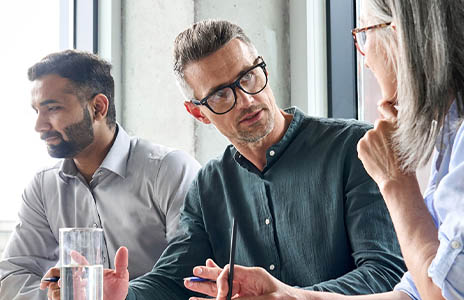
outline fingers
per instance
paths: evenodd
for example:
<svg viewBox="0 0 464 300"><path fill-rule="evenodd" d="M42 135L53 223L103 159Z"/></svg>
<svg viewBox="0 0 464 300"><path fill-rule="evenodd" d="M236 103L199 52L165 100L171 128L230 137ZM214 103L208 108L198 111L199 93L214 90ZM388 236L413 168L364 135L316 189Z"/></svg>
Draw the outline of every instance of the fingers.
<svg viewBox="0 0 464 300"><path fill-rule="evenodd" d="M398 113L398 111L395 107L395 103L391 101L387 100L382 100L377 103L377 108L382 118L385 119L392 121L396 121Z"/></svg>
<svg viewBox="0 0 464 300"><path fill-rule="evenodd" d="M228 293L229 285L228 286L229 268L230 270L229 265L226 265L223 270L218 277L216 282L217 286L217 299L220 300L225 299ZM234 266L234 270L238 270L239 266ZM236 287L236 286L237 285L233 286Z"/></svg>
<svg viewBox="0 0 464 300"><path fill-rule="evenodd" d="M85 257L78 252L74 250L70 251L70 253L72 260L73 260L79 265L89 265L89 263Z"/></svg>
<svg viewBox="0 0 464 300"><path fill-rule="evenodd" d="M211 296L212 297L216 297L217 291L216 282L215 282L222 270L212 259L207 259L205 266L198 266L193 269L193 275L197 276L202 278L212 280L208 282L200 282L188 280L184 280L184 286L189 289L196 292Z"/></svg>
<svg viewBox="0 0 464 300"><path fill-rule="evenodd" d="M193 269L193 273L194 275L202 278L209 279L215 281L220 274L222 270L222 269L217 266L212 260L207 260L207 265L207 266L198 266ZM208 264L210 265L209 267Z"/></svg>
<svg viewBox="0 0 464 300"><path fill-rule="evenodd" d="M60 268L51 268L51 269L47 271L47 273L42 277L45 278L56 277L60 277ZM43 290L44 290L49 287L48 286L52 284L54 282L42 281L41 281L40 285L40 289Z"/></svg>
<svg viewBox="0 0 464 300"><path fill-rule="evenodd" d="M206 266L208 267L217 268L221 268L210 258L209 257L206 261Z"/></svg>
<svg viewBox="0 0 464 300"><path fill-rule="evenodd" d="M121 277L125 276L128 266L128 249L125 247L120 247L116 253L115 258L115 274Z"/></svg>
<svg viewBox="0 0 464 300"><path fill-rule="evenodd" d="M60 289L57 283L55 281L48 286L48 290L47 295L49 299L55 300L59 300L60 298Z"/></svg>
<svg viewBox="0 0 464 300"><path fill-rule="evenodd" d="M269 276L265 270L261 268L257 267L246 267L238 265L234 265L234 278L233 282L232 295L239 294L243 292L242 288L247 285L252 286L249 290L254 290L252 289L259 285L252 283L256 280L262 282L265 277ZM217 300L226 300L229 289L229 285L228 281L229 277L229 265L226 265L221 273L218 277L216 282L217 286ZM258 291L252 291L256 293Z"/></svg>
<svg viewBox="0 0 464 300"><path fill-rule="evenodd" d="M211 297L216 297L217 291L216 282L209 282L211 281L205 282L196 282L189 280L185 280L184 282L184 286L188 289L193 291L196 292L207 295Z"/></svg>

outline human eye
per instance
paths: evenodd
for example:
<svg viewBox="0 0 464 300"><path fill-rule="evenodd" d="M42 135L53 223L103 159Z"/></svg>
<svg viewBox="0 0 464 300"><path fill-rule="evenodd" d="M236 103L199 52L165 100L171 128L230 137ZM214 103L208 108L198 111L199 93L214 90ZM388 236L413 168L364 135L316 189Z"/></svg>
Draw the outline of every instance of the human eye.
<svg viewBox="0 0 464 300"><path fill-rule="evenodd" d="M227 88L222 88L224 89L221 89L215 92L214 93L211 97L212 98L215 100L217 100L221 99L226 98L228 93Z"/></svg>
<svg viewBox="0 0 464 300"><path fill-rule="evenodd" d="M50 112L55 112L60 110L62 108L59 106L49 106L48 108L47 106L47 111Z"/></svg>
<svg viewBox="0 0 464 300"><path fill-rule="evenodd" d="M255 76L254 74L254 70L252 70L248 72L242 76L240 81L243 82L250 81Z"/></svg>

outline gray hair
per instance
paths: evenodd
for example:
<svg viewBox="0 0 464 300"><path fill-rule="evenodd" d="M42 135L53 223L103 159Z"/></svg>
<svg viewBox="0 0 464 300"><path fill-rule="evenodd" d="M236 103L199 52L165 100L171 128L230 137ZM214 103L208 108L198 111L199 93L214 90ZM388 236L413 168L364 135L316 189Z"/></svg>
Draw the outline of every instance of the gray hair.
<svg viewBox="0 0 464 300"><path fill-rule="evenodd" d="M257 54L256 49L249 38L245 34L242 28L237 25L225 20L217 20L209 19L195 23L190 27L186 29L177 36L174 42L174 60L173 67L177 82L185 97L189 100L193 98L193 91L184 78L184 70L188 64L195 62L212 54L224 46L230 41L236 38L240 40L247 45L252 53Z"/></svg>
<svg viewBox="0 0 464 300"><path fill-rule="evenodd" d="M445 1L441 0L370 0L371 15L376 16L388 15L392 17L397 27L396 69L397 77L397 98L400 109L398 117L398 127L393 138L394 147L402 163L402 168L407 171L413 171L418 167L427 163L433 151L440 129L444 124L451 96L455 95L460 118L464 116L464 102L462 97L464 90L464 0ZM395 50L392 48L386 47L387 52Z"/></svg>

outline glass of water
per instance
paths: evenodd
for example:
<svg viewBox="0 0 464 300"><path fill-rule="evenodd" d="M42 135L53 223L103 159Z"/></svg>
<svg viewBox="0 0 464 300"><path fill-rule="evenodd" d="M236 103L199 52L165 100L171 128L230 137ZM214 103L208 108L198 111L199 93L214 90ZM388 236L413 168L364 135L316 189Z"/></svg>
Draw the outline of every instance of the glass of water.
<svg viewBox="0 0 464 300"><path fill-rule="evenodd" d="M61 289L60 300L103 300L103 230L99 228L60 228L59 233L59 245L61 268L60 267Z"/></svg>

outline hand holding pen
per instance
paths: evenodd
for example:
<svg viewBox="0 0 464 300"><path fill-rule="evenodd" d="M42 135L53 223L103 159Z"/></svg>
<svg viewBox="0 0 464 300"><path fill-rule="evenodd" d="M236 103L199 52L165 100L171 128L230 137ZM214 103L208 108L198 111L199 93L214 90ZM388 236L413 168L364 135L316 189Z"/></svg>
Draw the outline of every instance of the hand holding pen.
<svg viewBox="0 0 464 300"><path fill-rule="evenodd" d="M56 267L50 269L41 280L40 289L44 290L48 289L47 293L48 299L56 300L60 299L60 287L58 282L60 277L60 268Z"/></svg>
<svg viewBox="0 0 464 300"><path fill-rule="evenodd" d="M216 297L217 293L217 289L215 280L223 271L212 259L208 259L205 266L199 266L194 268L193 271L194 277L190 277L184 278L184 283L185 287L193 291L208 295L212 297ZM237 225L233 218L232 226L230 250L230 255L229 264L226 266L228 271L228 278L230 278L228 286L232 287L231 288L227 296L227 300L230 300L232 296L233 268L235 259L236 237L237 235ZM228 266L232 266L231 268Z"/></svg>

